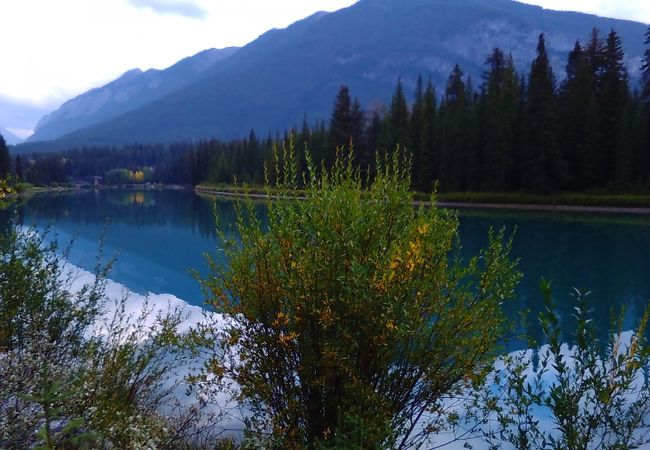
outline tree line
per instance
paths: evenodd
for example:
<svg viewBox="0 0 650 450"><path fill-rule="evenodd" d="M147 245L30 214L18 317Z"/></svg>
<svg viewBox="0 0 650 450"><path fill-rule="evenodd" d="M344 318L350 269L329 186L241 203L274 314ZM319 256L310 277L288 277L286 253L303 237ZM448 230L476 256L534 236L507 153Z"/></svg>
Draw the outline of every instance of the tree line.
<svg viewBox="0 0 650 450"><path fill-rule="evenodd" d="M305 162L304 148L309 148L313 159L329 167L334 160L337 148L350 145L354 147L358 166L372 173L376 152L391 151L398 146L405 147L413 156L412 188L424 192L432 191L436 182L440 191L534 192L545 193L565 191L645 191L650 185L650 29L646 35L646 49L639 84L632 83L624 62L625 57L619 35L613 30L605 37L595 28L584 44L578 41L568 56L564 77L559 81L550 63L543 34L538 37L537 54L527 74L516 69L512 57L497 47L488 55L478 88L470 76L466 76L459 64L452 70L443 92L439 94L431 81L418 77L411 103L400 78L390 103L385 109L364 110L358 99L353 99L348 86L341 86L335 99L330 119L287 131L259 140L253 129L247 138L226 142L216 139L160 145L135 144L121 148L85 148L44 155L25 155L16 157L13 166L17 175L33 183L46 184L106 175L111 170L149 171L149 181L184 184L245 182L258 185L264 183L264 166L272 162L274 149L291 140L296 144L298 158L303 170Z"/></svg>

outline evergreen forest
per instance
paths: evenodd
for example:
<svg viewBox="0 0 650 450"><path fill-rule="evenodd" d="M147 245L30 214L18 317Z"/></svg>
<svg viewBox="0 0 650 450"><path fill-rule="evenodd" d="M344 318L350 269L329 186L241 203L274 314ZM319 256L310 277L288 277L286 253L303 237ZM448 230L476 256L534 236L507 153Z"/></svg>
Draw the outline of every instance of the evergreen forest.
<svg viewBox="0 0 650 450"><path fill-rule="evenodd" d="M511 56L496 47L486 58L482 79L473 81L457 64L450 74L443 93L438 91L426 76L419 76L409 92L400 78L388 106L364 107L343 84L335 97L330 120L310 124L306 119L301 127L259 139L252 129L248 138L227 142L217 139L156 145L135 144L119 148L96 147L16 156L12 162L15 175L34 184L75 182L95 176L103 177L105 183L154 182L193 185L204 183L229 184L235 179L242 184L261 185L264 181L264 166L272 162L274 149L291 140L295 145L301 165L305 165L304 148L310 148L312 159L329 167L335 158L337 148L350 145L355 148L356 162L363 171L374 172L375 152L391 151L399 146L408 150L413 159L412 189L428 193L436 186L440 192L521 192L541 194L564 192L647 192L650 188L650 28L646 34L646 49L639 79L629 77L620 36L612 29L606 35L595 29L583 42L576 42L566 61L565 74L555 74L547 54L544 34L539 36L535 57L528 71L515 67Z"/></svg>

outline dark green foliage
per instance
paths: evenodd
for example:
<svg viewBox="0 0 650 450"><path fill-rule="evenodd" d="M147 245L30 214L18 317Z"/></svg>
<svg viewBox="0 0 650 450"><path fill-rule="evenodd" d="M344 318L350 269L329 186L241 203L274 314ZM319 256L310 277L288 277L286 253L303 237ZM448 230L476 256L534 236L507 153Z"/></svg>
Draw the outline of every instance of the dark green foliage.
<svg viewBox="0 0 650 450"><path fill-rule="evenodd" d="M410 115L408 106L401 79L399 79L387 114L384 120L384 128L382 134L382 141L380 145L380 149L388 151L399 146L407 146L409 143L409 127Z"/></svg>
<svg viewBox="0 0 650 450"><path fill-rule="evenodd" d="M650 27L649 27L645 34L645 39L644 43L646 46L644 53L643 64L641 69L642 75L642 95L643 99L646 103L650 103Z"/></svg>
<svg viewBox="0 0 650 450"><path fill-rule="evenodd" d="M8 148L5 141L4 137L0 133L0 179L5 179L10 172L11 174L11 160Z"/></svg>
<svg viewBox="0 0 650 450"><path fill-rule="evenodd" d="M566 161L569 177L567 187L574 190L586 189L597 185L596 172L597 159L596 154L600 138L600 133L598 123L598 108L596 100L595 83L595 76L587 52L583 50L579 42L576 42L574 49L569 55L569 59L566 69L566 77L561 86L558 99L559 139L558 143L562 149L562 157Z"/></svg>
<svg viewBox="0 0 650 450"><path fill-rule="evenodd" d="M267 199L276 194L284 199L269 202L268 224L258 221L253 202L244 200L237 205L237 240L219 229L220 243L227 265L220 259L210 259L212 274L203 280L208 304L228 318L196 330L197 344L215 351L196 380L226 391L244 403L252 413L246 423L250 435L258 438L256 448L308 449L321 448L429 448L435 431L445 429L448 416L445 399L461 394L491 370L493 352L504 331L501 304L511 297L519 277L508 255L511 244L504 242L502 233L490 233L488 248L466 262L457 257L458 223L455 216L434 207L413 209L408 160L398 151L378 162L377 173L365 190L358 170L354 168L352 153L341 151L331 169L320 170L309 160L303 199L290 199L302 178L291 147L278 156L277 184L266 188Z"/></svg>
<svg viewBox="0 0 650 450"><path fill-rule="evenodd" d="M482 189L494 191L502 191L513 190L515 186L516 160L519 149L515 148L515 126L517 118L518 102L520 91L518 76L515 69L512 56L506 56L498 47L488 57L486 61L487 70L483 74L484 83L481 96L483 114L481 118L483 157Z"/></svg>
<svg viewBox="0 0 650 450"><path fill-rule="evenodd" d="M415 164L414 169L414 185L418 191L427 192L432 191L433 185L433 180L438 179L439 169L436 165L438 161L437 154L439 148L438 143L438 116L436 96L435 90L430 78L418 109L414 105L412 125L413 130L412 135L413 144L418 151L413 150ZM420 117L416 122L415 117Z"/></svg>
<svg viewBox="0 0 650 450"><path fill-rule="evenodd" d="M347 86L342 85L337 95L330 120L330 126L329 131L332 150L330 154L325 160L326 164L330 165L334 159L335 149L351 145L362 153L364 146L363 134L364 130L364 115L360 103L356 98L352 100ZM308 130L308 126L305 124L302 129Z"/></svg>
<svg viewBox="0 0 650 450"><path fill-rule="evenodd" d="M601 117L601 150L603 157L602 166L599 172L601 181L611 179L620 184L625 184L629 177L630 164L628 151L629 147L629 126L628 118L630 97L627 71L624 64L624 55L620 38L613 29L608 35L603 56L603 69L602 76L597 79L600 90L599 102Z"/></svg>
<svg viewBox="0 0 650 450"><path fill-rule="evenodd" d="M523 142L524 152L519 169L522 187L527 191L546 192L553 192L562 188L564 179L564 163L556 142L557 132L557 123L555 93L555 77L551 68L546 51L544 35L539 36L537 51L537 57L532 64L527 90L524 115L524 137Z"/></svg>
<svg viewBox="0 0 650 450"><path fill-rule="evenodd" d="M312 125L303 117L301 130L291 130L260 141L252 131L248 138L229 142L210 140L159 145L132 145L120 149L104 148L81 149L53 155L33 155L24 169L26 180L36 184L86 181L95 174L101 176L114 169L127 169L134 172L152 168L151 181L190 185L202 183L232 183L233 179L246 184L262 185L264 181L264 166L272 162L273 147L282 147L292 136L297 145L296 158L301 169L306 169L305 146L311 149L313 161L329 167L335 156L335 148L353 143L357 165L372 174L375 151L391 151L398 146L405 148L413 157L412 188L429 193L436 184L441 192L468 191L555 193L561 191L604 190L610 192L644 191L650 188L650 108L641 93L633 96L625 67L621 39L614 30L603 40L594 28L585 46L576 43L568 58L565 77L557 88L543 36L539 38L537 54L528 77L516 72L512 58L497 48L488 56L481 85L476 89L458 64L450 73L442 99L437 96L432 76L425 87L421 76L416 80L412 107L407 103L406 83L399 79L388 109L373 103L366 120L360 101L352 98L346 85L339 88L328 126L323 120Z"/></svg>
<svg viewBox="0 0 650 450"><path fill-rule="evenodd" d="M472 92L469 83L465 83L462 69L457 65L450 75L443 100L440 108L439 121L440 125L438 130L433 130L438 136L438 159L437 177L440 181L442 190L462 190L479 187L479 170L476 138L477 138L475 117L473 117L475 104L472 98Z"/></svg>
<svg viewBox="0 0 650 450"><path fill-rule="evenodd" d="M111 305L104 293L107 267L98 267L96 277L83 286L76 282L80 273L66 264L66 253L33 230L16 229L0 237L0 448L15 450L34 448L46 450L71 449L105 449L170 448L193 433L200 417L200 404L187 408L176 403L171 395L178 385L172 374L188 360L175 329L184 317L180 311L157 311L145 304L141 312L132 315L126 311L126 298L115 300L113 314L109 312ZM159 413L163 406L170 415L166 418Z"/></svg>
<svg viewBox="0 0 650 450"><path fill-rule="evenodd" d="M391 84L400 74L404 76L404 86L411 89L419 72L425 80L429 74L441 94L449 71L457 63L475 80L479 80L484 56L479 50L508 45L514 56L520 71L527 71L532 48L526 37L543 30L557 45L549 49L551 60L557 61L566 56L560 39L575 39L587 34L594 25L602 30L617 29L626 40L626 50L631 59L643 56L642 37L646 27L642 24L581 14L559 12L505 0L401 0L397 1L375 0L358 2L351 7L326 15L318 14L283 29L270 31L222 61L210 67L193 83L153 102L138 103L142 95L131 96L120 116L62 137L57 146L62 149L94 145L100 146L127 145L133 142L152 143L218 138L225 140L245 138L252 126L260 136L301 125L305 112L310 121L329 117L335 94L341 83L348 84L364 105L370 107L375 100L388 104L393 90ZM499 33L490 27L496 23L500 24ZM116 103L107 101L102 111Z"/></svg>
<svg viewBox="0 0 650 450"><path fill-rule="evenodd" d="M650 386L648 377L650 368L650 350L645 339L649 310L645 311L639 319L639 325L633 332L623 333L623 312L612 319L610 334L604 342L599 341L585 293L575 291L578 305L575 309L576 329L569 334L561 328L561 318L557 313L551 295L550 283L542 281L545 308L539 317L546 343L540 350L514 353L503 357L503 369L495 371L493 383L488 383L488 394L479 403L489 405L496 417L486 426L485 438L491 449L512 448L519 450L541 449L560 450L581 450L595 448L610 450L638 448L649 442ZM549 417L553 426L543 425L541 417Z"/></svg>

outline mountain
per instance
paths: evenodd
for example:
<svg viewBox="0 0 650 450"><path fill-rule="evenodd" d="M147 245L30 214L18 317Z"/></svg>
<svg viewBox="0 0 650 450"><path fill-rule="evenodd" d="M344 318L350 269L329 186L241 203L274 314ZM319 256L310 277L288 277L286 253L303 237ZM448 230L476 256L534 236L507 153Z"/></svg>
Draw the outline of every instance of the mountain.
<svg viewBox="0 0 650 450"><path fill-rule="evenodd" d="M0 135L2 135L7 145L14 145L19 144L23 142L23 139L22 139L9 131L7 129L0 126Z"/></svg>
<svg viewBox="0 0 650 450"><path fill-rule="evenodd" d="M400 76L407 89L412 89L419 72L425 77L430 76L440 92L454 64L459 63L478 85L486 56L496 47L512 53L519 70L526 71L535 55L537 39L541 32L545 33L549 55L558 77L563 76L567 55L577 40L585 41L594 27L601 29L604 37L613 27L622 38L631 75L638 73L643 52L643 35L646 28L643 24L576 13L553 11L508 0L362 0L352 6L332 13L319 13L281 30L271 30L227 58L205 70L198 79L179 89L118 117L73 132L44 147L59 149L83 145L116 145L136 142L164 142L212 137L228 139L246 136L253 127L260 136L301 125L305 117L309 122L328 118L337 90L341 84L347 84L353 96L357 96L366 107L377 108L388 103Z"/></svg>
<svg viewBox="0 0 650 450"><path fill-rule="evenodd" d="M188 85L195 81L211 66L235 53L239 48L231 47L222 49L209 49L184 59L164 70L151 69L144 72L139 69L130 70L114 81L98 88L93 89L65 103L57 110L44 116L37 124L34 134L28 138L28 142L51 140L82 128L114 118L159 99Z"/></svg>

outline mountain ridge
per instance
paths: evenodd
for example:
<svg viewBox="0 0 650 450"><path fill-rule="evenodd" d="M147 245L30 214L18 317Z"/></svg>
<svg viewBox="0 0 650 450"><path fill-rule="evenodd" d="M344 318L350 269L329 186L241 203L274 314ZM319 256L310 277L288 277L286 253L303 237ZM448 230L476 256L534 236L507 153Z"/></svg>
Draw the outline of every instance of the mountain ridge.
<svg viewBox="0 0 650 450"><path fill-rule="evenodd" d="M456 62L476 81L480 78L486 56L497 46L513 54L518 70L525 72L534 57L537 37L542 31L546 34L549 54L558 78L562 77L567 54L579 38L583 43L594 26L605 33L614 27L622 37L630 72L634 75L640 65L645 24L571 12L560 12L508 0L362 0L350 7L331 13L317 13L280 30L270 30L219 63L210 67L196 81L125 114L75 131L60 138L51 145L60 147L165 142L215 137L228 139L247 136L252 127L260 136L299 126L305 117L310 121L327 119L338 87L343 83L367 106L387 104L398 78L402 78L407 88L412 89L417 75L431 76L439 92Z"/></svg>
<svg viewBox="0 0 650 450"><path fill-rule="evenodd" d="M34 134L28 138L29 142L55 139L84 127L108 120L138 108L194 82L210 67L235 53L239 47L229 47L221 49L207 49L189 57L184 58L163 70L151 69L144 71L138 68L129 70L116 79L102 86L94 88L66 102L57 110L44 116L37 124Z"/></svg>
<svg viewBox="0 0 650 450"><path fill-rule="evenodd" d="M7 145L15 145L19 144L23 142L23 139L1 126L0 127L0 135L2 135Z"/></svg>

